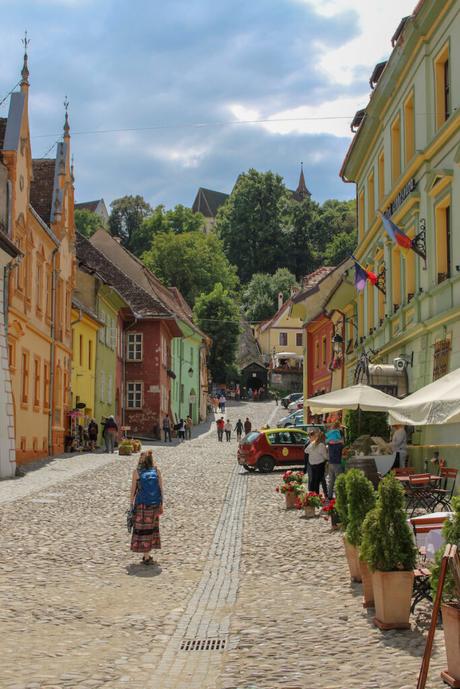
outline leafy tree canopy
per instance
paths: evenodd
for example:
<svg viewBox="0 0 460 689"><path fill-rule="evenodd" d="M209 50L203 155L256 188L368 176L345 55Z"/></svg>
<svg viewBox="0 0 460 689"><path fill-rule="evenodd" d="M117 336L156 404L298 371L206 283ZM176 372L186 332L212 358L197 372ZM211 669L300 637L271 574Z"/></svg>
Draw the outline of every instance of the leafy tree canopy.
<svg viewBox="0 0 460 689"><path fill-rule="evenodd" d="M194 213L191 209L179 204L172 209L166 210L164 205L158 205L148 217L143 221L143 227L146 232L151 238L158 233L170 231L178 234L196 231L202 231L204 227L204 216L200 213Z"/></svg>
<svg viewBox="0 0 460 689"><path fill-rule="evenodd" d="M92 236L96 231L104 226L102 218L95 213L87 209L75 209L74 216L76 230L82 235L88 238Z"/></svg>
<svg viewBox="0 0 460 689"><path fill-rule="evenodd" d="M357 245L357 234L355 230L349 233L341 232L335 234L325 249L323 257L325 265L335 266L351 256L355 250Z"/></svg>
<svg viewBox="0 0 460 689"><path fill-rule="evenodd" d="M217 383L225 383L230 382L234 374L234 363L236 356L240 329L239 322L240 315L238 305L233 296L225 289L221 283L217 283L212 291L207 294L201 294L196 300L194 308L194 318L199 327L212 338L212 345L209 360L209 367L211 372L212 380Z"/></svg>
<svg viewBox="0 0 460 689"><path fill-rule="evenodd" d="M295 276L286 268L280 268L272 275L257 273L252 277L251 281L247 284L242 293L242 303L245 316L248 321L261 321L272 317L277 310L278 306L278 297L279 293L283 293L283 301L287 299L290 295L292 287L297 285Z"/></svg>
<svg viewBox="0 0 460 689"><path fill-rule="evenodd" d="M151 248L142 255L142 259L146 266L161 280L169 286L176 286L183 294L189 303L193 305L200 294L211 292L217 283L221 283L230 293L235 291L238 281L235 269L229 262L223 251L221 241L213 234L207 235L201 232L193 231L184 232L177 234L171 229L166 232L161 232L153 236Z"/></svg>
<svg viewBox="0 0 460 689"><path fill-rule="evenodd" d="M122 245L135 254L140 255L149 245L145 246L146 239L145 232L142 231L143 220L152 213L152 208L141 195L134 196L125 196L115 200L110 204L111 212L109 219L109 230L112 235L120 238Z"/></svg>

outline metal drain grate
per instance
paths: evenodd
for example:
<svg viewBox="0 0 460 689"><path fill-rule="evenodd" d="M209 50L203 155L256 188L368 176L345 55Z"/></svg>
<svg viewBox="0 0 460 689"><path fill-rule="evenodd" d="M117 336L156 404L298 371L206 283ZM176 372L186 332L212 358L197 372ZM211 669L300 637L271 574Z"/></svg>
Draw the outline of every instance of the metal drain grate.
<svg viewBox="0 0 460 689"><path fill-rule="evenodd" d="M181 643L180 650L185 651L220 651L225 650L226 646L226 638L215 638L195 639L184 639Z"/></svg>

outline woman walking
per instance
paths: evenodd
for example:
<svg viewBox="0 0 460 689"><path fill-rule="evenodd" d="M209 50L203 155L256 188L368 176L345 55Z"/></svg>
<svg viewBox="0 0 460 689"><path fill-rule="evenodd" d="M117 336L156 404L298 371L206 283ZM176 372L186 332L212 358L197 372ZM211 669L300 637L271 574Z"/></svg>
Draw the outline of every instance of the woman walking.
<svg viewBox="0 0 460 689"><path fill-rule="evenodd" d="M319 493L320 486L325 480L325 468L328 457L327 449L322 439L322 433L319 431L314 431L311 436L310 444L308 446L308 461L311 471L311 479L310 490L313 492ZM324 496L327 497L327 491Z"/></svg>
<svg viewBox="0 0 460 689"><path fill-rule="evenodd" d="M236 424L234 429L236 432L237 441L239 442L241 440L243 429L243 424L240 418L239 418Z"/></svg>
<svg viewBox="0 0 460 689"><path fill-rule="evenodd" d="M231 437L232 426L229 419L227 419L227 421L224 427L226 437L226 441L230 443Z"/></svg>
<svg viewBox="0 0 460 689"><path fill-rule="evenodd" d="M185 422L183 418L180 418L178 426L178 436L179 440L185 440L185 428L186 430Z"/></svg>
<svg viewBox="0 0 460 689"><path fill-rule="evenodd" d="M161 545L159 525L159 518L163 513L163 487L161 473L153 458L151 450L141 454L137 469L135 469L132 476L130 502L134 509L134 515L131 545L131 551L143 554L142 564L147 565L153 564L153 560L150 554L151 550L161 549Z"/></svg>

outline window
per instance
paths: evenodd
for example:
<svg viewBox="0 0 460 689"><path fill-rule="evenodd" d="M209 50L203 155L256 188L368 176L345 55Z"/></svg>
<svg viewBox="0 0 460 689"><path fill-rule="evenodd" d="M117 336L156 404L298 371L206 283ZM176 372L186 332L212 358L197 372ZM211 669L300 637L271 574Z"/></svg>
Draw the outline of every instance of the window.
<svg viewBox="0 0 460 689"><path fill-rule="evenodd" d="M448 373L449 365L449 357L451 346L450 339L446 339L434 343L433 380L434 381Z"/></svg>
<svg viewBox="0 0 460 689"><path fill-rule="evenodd" d="M143 357L143 333L129 333L127 341L127 361L142 361Z"/></svg>
<svg viewBox="0 0 460 689"><path fill-rule="evenodd" d="M288 342L288 334L285 332L280 332L279 335L279 344L282 346L287 346Z"/></svg>
<svg viewBox="0 0 460 689"><path fill-rule="evenodd" d="M378 294L377 298L378 302L378 322L379 326L383 324L383 322L385 315L385 294L378 288ZM383 258L382 261L378 266L378 275L384 270Z"/></svg>
<svg viewBox="0 0 460 689"><path fill-rule="evenodd" d="M89 339L88 342L88 369L92 371L93 355L93 343L91 339Z"/></svg>
<svg viewBox="0 0 460 689"><path fill-rule="evenodd" d="M36 291L36 309L39 315L42 313L43 301L43 263L41 258L37 255L36 276L36 283L35 287Z"/></svg>
<svg viewBox="0 0 460 689"><path fill-rule="evenodd" d="M65 322L64 324L66 332L69 333L71 325L71 291L67 289L66 291L65 300L65 316L64 314Z"/></svg>
<svg viewBox="0 0 460 689"><path fill-rule="evenodd" d="M391 126L391 160L392 180L393 184L400 176L401 172L401 135L400 116L398 115L394 120Z"/></svg>
<svg viewBox="0 0 460 689"><path fill-rule="evenodd" d="M29 353L23 350L21 360L21 403L26 404L28 403L29 387Z"/></svg>
<svg viewBox="0 0 460 689"><path fill-rule="evenodd" d="M16 343L14 342L9 342L8 345L8 361L10 369L15 370L16 366Z"/></svg>
<svg viewBox="0 0 460 689"><path fill-rule="evenodd" d="M127 382L127 408L133 410L142 408L142 390L143 384L140 382Z"/></svg>
<svg viewBox="0 0 460 689"><path fill-rule="evenodd" d="M52 294L52 274L51 270L48 270L46 276L46 310L45 315L47 319L51 318Z"/></svg>
<svg viewBox="0 0 460 689"><path fill-rule="evenodd" d="M364 334L364 294L361 290L358 295L358 336L361 338Z"/></svg>
<svg viewBox="0 0 460 689"><path fill-rule="evenodd" d="M303 344L303 334L301 333L296 333L296 346L301 347Z"/></svg>
<svg viewBox="0 0 460 689"><path fill-rule="evenodd" d="M183 403L184 401L184 384L181 384L180 387L180 402Z"/></svg>
<svg viewBox="0 0 460 689"><path fill-rule="evenodd" d="M405 272L406 296L408 304L413 298L415 293L415 278L416 256L414 251L408 251L405 256Z"/></svg>
<svg viewBox="0 0 460 689"><path fill-rule="evenodd" d="M368 223L370 227L374 219L375 213L375 195L374 174L373 170L368 177Z"/></svg>
<svg viewBox="0 0 460 689"><path fill-rule="evenodd" d="M404 104L404 153L406 165L412 158L415 152L415 129L414 106L414 94L412 93L406 100Z"/></svg>
<svg viewBox="0 0 460 689"><path fill-rule="evenodd" d="M16 289L22 292L24 289L24 267L22 259L16 267ZM24 243L21 237L16 242L18 249L24 253Z"/></svg>
<svg viewBox="0 0 460 689"><path fill-rule="evenodd" d="M384 153L382 150L378 158L378 187L379 205L382 205L384 199L385 193L385 162Z"/></svg>
<svg viewBox="0 0 460 689"><path fill-rule="evenodd" d="M57 426L61 424L62 396L62 371L60 363L59 363L56 369L54 381L54 422Z"/></svg>
<svg viewBox="0 0 460 689"><path fill-rule="evenodd" d="M320 345L319 341L316 341L315 346L315 367L318 368L319 368L320 364L320 355L319 353Z"/></svg>
<svg viewBox="0 0 460 689"><path fill-rule="evenodd" d="M451 217L450 196L436 207L435 211L436 233L436 254L437 284L438 284L451 277Z"/></svg>
<svg viewBox="0 0 460 689"><path fill-rule="evenodd" d="M435 89L436 111L436 128L441 127L450 115L450 75L449 52L449 44L447 43L440 52L435 60L434 66L435 70Z"/></svg>
<svg viewBox="0 0 460 689"><path fill-rule="evenodd" d="M327 361L327 341L325 336L323 336L322 339L322 365L325 366Z"/></svg>
<svg viewBox="0 0 460 689"><path fill-rule="evenodd" d="M44 408L48 410L50 405L49 402L50 378L50 368L48 362L44 362L43 388L43 394Z"/></svg>
<svg viewBox="0 0 460 689"><path fill-rule="evenodd" d="M367 329L370 335L371 328L374 328L374 290L376 289L372 283L368 281L366 289L367 289ZM372 270L372 267L369 269Z"/></svg>
<svg viewBox="0 0 460 689"><path fill-rule="evenodd" d="M82 366L83 366L83 336L81 333L79 336L79 365Z"/></svg>
<svg viewBox="0 0 460 689"><path fill-rule="evenodd" d="M34 360L34 406L36 407L40 405L40 393L41 375L40 377L41 369L41 362L39 358L35 357Z"/></svg>
<svg viewBox="0 0 460 689"><path fill-rule="evenodd" d="M361 239L364 232L365 208L365 203L364 190L359 194L358 207L358 234Z"/></svg>
<svg viewBox="0 0 460 689"><path fill-rule="evenodd" d="M400 252L399 248L393 248L392 253L392 285L393 307L393 312L396 313L398 309L401 302L401 287Z"/></svg>

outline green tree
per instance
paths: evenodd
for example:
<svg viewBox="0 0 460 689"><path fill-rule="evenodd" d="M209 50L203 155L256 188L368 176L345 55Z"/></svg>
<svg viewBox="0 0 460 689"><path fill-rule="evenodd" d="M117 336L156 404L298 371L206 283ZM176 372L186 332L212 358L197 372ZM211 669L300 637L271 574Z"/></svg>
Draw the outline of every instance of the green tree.
<svg viewBox="0 0 460 689"><path fill-rule="evenodd" d="M278 297L279 293L283 293L283 300L286 300L290 295L292 287L297 285L295 277L287 268L280 268L272 275L260 273L256 273L244 289L242 295L242 302L244 314L248 321L261 321L270 318L276 313L278 306Z"/></svg>
<svg viewBox="0 0 460 689"><path fill-rule="evenodd" d="M104 226L102 218L98 215L87 209L75 209L74 214L76 230L82 235L88 238L92 236L96 231Z"/></svg>
<svg viewBox="0 0 460 689"><path fill-rule="evenodd" d="M283 222L283 212L287 196L287 191L280 176L271 172L261 173L251 168L248 172L240 175L228 200L219 210L216 220L216 231L223 241L225 253L231 263L237 266L239 276L243 283L248 282L254 273L259 272L273 274L278 267L288 265L288 251L282 234Z"/></svg>
<svg viewBox="0 0 460 689"><path fill-rule="evenodd" d="M203 231L204 225L204 216L200 213L194 213L191 209L179 204L172 209L166 210L164 205L159 205L153 209L152 213L143 221L143 229L148 237L149 236L151 240L157 234L164 232L171 231L178 234L197 231Z"/></svg>
<svg viewBox="0 0 460 689"><path fill-rule="evenodd" d="M110 204L111 212L109 219L109 230L112 235L120 238L122 245L135 254L139 256L142 252L148 248L149 244L146 234L142 229L144 219L152 213L152 209L142 196L138 195L134 196L130 195L116 199Z"/></svg>
<svg viewBox="0 0 460 689"><path fill-rule="evenodd" d="M329 244L337 234L344 232L348 234L354 233L356 229L356 221L355 200L343 201L331 199L326 201L320 206L317 220L311 238L316 250L322 255Z"/></svg>
<svg viewBox="0 0 460 689"><path fill-rule="evenodd" d="M176 286L184 295L192 307L199 294L211 292L217 283L222 283L226 289L233 293L237 286L238 281L235 269L228 261L222 249L222 244L216 235L194 231L177 234L172 230L154 235L150 250L145 252L142 256L142 260L149 269L161 280L169 286Z"/></svg>
<svg viewBox="0 0 460 689"><path fill-rule="evenodd" d="M290 247L287 258L289 268L299 280L305 275L316 269L321 263L321 257L318 251L318 237L317 226L320 216L320 210L318 204L309 198L307 198L300 202L291 199L286 205L285 210L284 229L285 245Z"/></svg>
<svg viewBox="0 0 460 689"><path fill-rule="evenodd" d="M212 343L209 361L209 366L213 382L218 384L230 382L234 374L234 367L240 330L239 321L240 314L238 305L234 297L219 282L210 293L200 295L195 302L194 311L194 318L199 327L212 338Z"/></svg>
<svg viewBox="0 0 460 689"><path fill-rule="evenodd" d="M325 265L333 266L337 266L344 260L350 257L355 251L357 244L357 234L354 229L351 233L344 232L340 232L334 236L328 244L324 252L324 261Z"/></svg>

